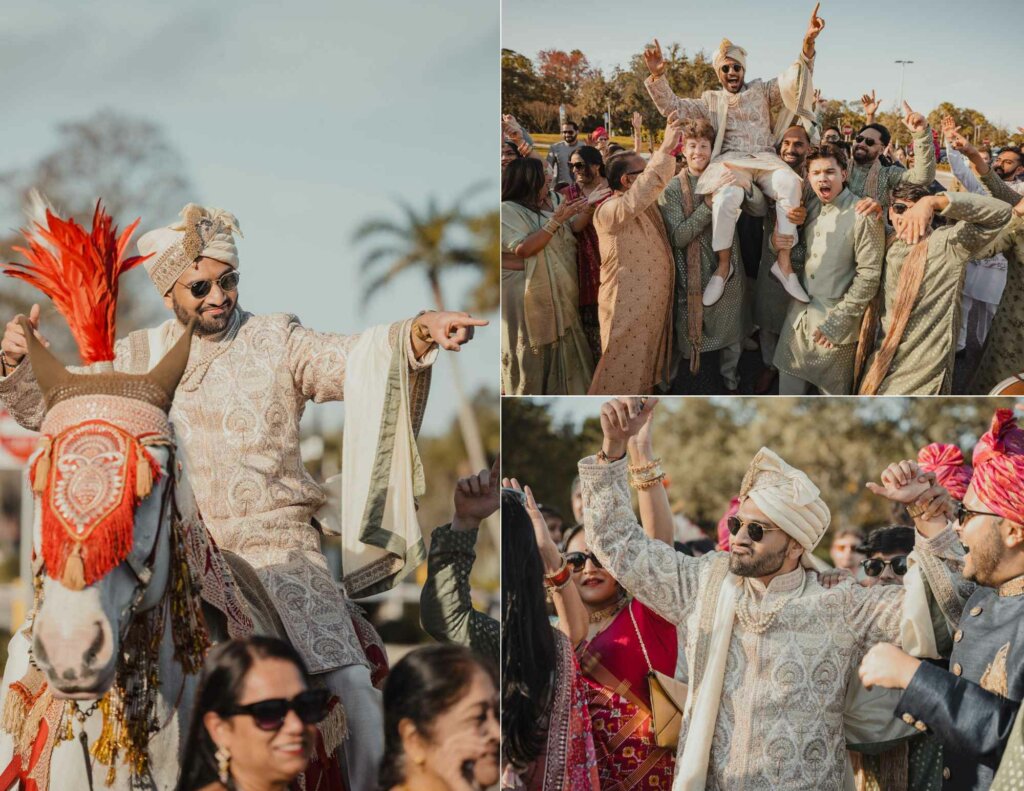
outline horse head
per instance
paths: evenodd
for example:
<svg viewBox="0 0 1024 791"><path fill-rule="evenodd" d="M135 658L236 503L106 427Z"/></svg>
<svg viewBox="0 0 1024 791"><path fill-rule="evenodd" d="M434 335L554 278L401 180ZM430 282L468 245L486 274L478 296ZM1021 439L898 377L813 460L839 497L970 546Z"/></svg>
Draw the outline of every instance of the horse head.
<svg viewBox="0 0 1024 791"><path fill-rule="evenodd" d="M126 634L134 619L163 601L172 567L173 484L176 476L174 440L168 416L175 389L186 367L194 323L150 373L138 376L112 372L71 374L36 338L25 321L31 363L46 403L40 447L31 463L33 490L37 493L34 527L34 557L39 601L32 628L32 656L57 696L72 699L98 699L113 685Z"/></svg>

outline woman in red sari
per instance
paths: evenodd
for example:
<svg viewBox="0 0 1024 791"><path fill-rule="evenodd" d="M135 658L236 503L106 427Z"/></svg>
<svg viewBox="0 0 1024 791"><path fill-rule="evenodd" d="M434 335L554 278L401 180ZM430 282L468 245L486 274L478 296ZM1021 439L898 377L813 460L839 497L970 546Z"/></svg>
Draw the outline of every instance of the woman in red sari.
<svg viewBox="0 0 1024 791"><path fill-rule="evenodd" d="M675 761L675 748L659 748L654 739L651 718L651 703L647 675L650 669L674 676L677 657L677 633L675 627L638 601L632 599L590 553L583 530L579 526L567 533L564 556L574 570L573 579L590 617L588 638L576 649L588 691L588 699L602 791L652 791L671 788ZM651 448L649 420L629 446L631 469L641 470L630 478L650 478L651 482L639 482L638 488L641 522L648 534L672 544L673 523L668 498ZM602 412L602 423L609 418Z"/></svg>

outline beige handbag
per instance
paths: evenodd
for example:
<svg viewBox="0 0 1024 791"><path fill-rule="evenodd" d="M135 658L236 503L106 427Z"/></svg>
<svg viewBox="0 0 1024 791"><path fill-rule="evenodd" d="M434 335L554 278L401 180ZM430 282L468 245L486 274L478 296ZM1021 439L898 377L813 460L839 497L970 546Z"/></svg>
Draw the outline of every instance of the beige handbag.
<svg viewBox="0 0 1024 791"><path fill-rule="evenodd" d="M663 748L670 748L674 751L677 747L688 691L688 685L654 669L652 665L631 606L629 612L636 634L649 669L647 676L651 708L652 728L656 744Z"/></svg>

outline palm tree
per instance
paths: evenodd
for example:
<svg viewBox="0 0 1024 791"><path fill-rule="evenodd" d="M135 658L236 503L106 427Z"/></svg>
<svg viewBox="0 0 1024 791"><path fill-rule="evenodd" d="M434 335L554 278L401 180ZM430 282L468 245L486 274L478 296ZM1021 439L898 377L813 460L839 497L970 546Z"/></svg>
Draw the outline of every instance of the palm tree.
<svg viewBox="0 0 1024 791"><path fill-rule="evenodd" d="M464 267L475 267L484 275L492 264L486 240L488 235L479 227L479 220L465 212L464 203L484 186L486 182L473 185L447 207L441 207L435 197L429 198L425 209L421 212L403 200L395 199L402 213L401 219L377 218L366 221L353 233L356 244L374 240L378 244L366 253L360 266L365 276L379 271L367 284L364 290L364 304L396 278L406 272L420 272L427 278L437 311L446 310L441 281L445 272ZM467 455L474 470L486 469L487 462L477 420L465 395L456 356L448 355L453 371L453 382L456 392L459 423ZM464 244L451 238L464 235L467 240Z"/></svg>

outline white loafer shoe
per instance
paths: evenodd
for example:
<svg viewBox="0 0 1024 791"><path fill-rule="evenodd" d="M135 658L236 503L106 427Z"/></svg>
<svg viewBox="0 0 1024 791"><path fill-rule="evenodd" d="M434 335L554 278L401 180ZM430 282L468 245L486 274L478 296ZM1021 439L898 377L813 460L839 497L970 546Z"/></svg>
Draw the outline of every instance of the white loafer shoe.
<svg viewBox="0 0 1024 791"><path fill-rule="evenodd" d="M713 275L703 293L702 302L705 307L712 306L720 300L724 293L726 282L730 279L734 272L734 267L730 262L730 271L725 279L718 275Z"/></svg>
<svg viewBox="0 0 1024 791"><path fill-rule="evenodd" d="M798 277L795 272L786 277L776 261L772 266L770 271L783 286L786 291L795 299L805 304L810 302L810 299L806 292L801 285Z"/></svg>

